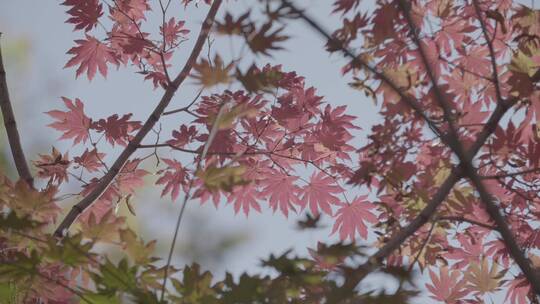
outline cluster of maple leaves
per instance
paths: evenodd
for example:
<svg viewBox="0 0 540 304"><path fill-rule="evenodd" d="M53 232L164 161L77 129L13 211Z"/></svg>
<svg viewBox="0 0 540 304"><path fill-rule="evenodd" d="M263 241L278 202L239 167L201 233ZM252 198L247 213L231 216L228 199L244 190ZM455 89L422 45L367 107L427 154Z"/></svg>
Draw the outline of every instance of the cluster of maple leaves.
<svg viewBox="0 0 540 304"><path fill-rule="evenodd" d="M0 203L22 213L6 222L9 227L31 220L53 224L61 211L53 199L63 184L74 180L82 185L79 196L84 197L100 186L102 176L111 170L105 150L114 149L154 151L147 157L133 157L120 167L113 181L78 219L79 233L67 239L76 244L87 238L95 242L120 242L144 269L145 278L124 278L135 284L123 290L106 278L108 272L140 273L126 263L100 265L91 258L90 247L72 255L83 260L50 264L36 273L69 273L74 279L81 272L105 289L85 294L93 299L109 300L101 291L121 290L148 300L134 291L159 287L158 278L168 267L153 267L150 255L155 243L143 243L112 210L124 201L132 211L130 201L144 183L143 178L153 172L162 197L194 199L215 204L232 204L236 213L262 212L264 206L288 216L305 210L314 216L327 215L334 221L332 232L344 240L367 239L370 230L376 238L373 247L381 247L407 223L416 219L457 164L450 148L440 142L450 123L456 126L459 141L466 147L471 146L502 99L516 100L509 118L495 125L494 134L477 154L474 165L490 193L495 196L520 247L527 251L529 258L540 267L535 251L540 249L539 232L535 228L540 220L538 167L540 156L540 138L536 122L540 117L540 11L507 1L479 1L480 16L471 1L413 1L408 4L408 19L397 1L377 1L372 8L364 8L360 0L336 0L333 13L340 15L343 23L333 33L325 48L332 54L355 49L355 55L383 74L385 79L354 60L343 63L343 78L351 78L349 85L375 100L382 119L372 127L366 144L359 147L354 138L358 125L345 106L330 106L304 78L280 65L259 62L285 47L287 23L299 17L279 0L253 4L267 20L253 17L251 11L222 13L211 30L213 34L242 40L258 61L242 71L247 56L228 60L220 54L197 59L189 76L202 88L195 100L181 109L167 111L155 119L174 119L175 115L186 117L176 129L156 137L160 142L131 146L143 123L132 119L132 114L90 118L81 99L62 97L64 107L47 112L53 121L50 125L83 151L76 156L54 149L34 162L38 177L48 182L42 192L5 181L0 189ZM522 304L535 297L524 275L515 273L510 254L497 234L497 229L468 180L459 181L430 220L386 259L387 269L416 266L430 275L427 288L435 300L447 303L482 303L504 289L505 301ZM97 71L105 77L111 66L132 68L153 84L154 89L172 90L171 60L192 33L178 17L165 18L171 0L152 6L145 0L90 1L66 0L68 22L83 36L70 51L66 67L76 67L76 77L84 74L92 81ZM279 261L302 264L303 275L336 270L348 255L360 254L349 247L339 247L339 259L324 260L312 249L315 266L303 260ZM202 283L210 299L223 291L210 285L209 274L199 274L198 267L184 269L184 283L173 281L176 290L186 298L189 278ZM452 108L450 122L436 102L437 93L429 79L433 76ZM151 9L163 12L163 23L153 31L147 29L146 17ZM334 290L333 280L326 288L302 287L304 300L322 290ZM417 101L425 115L419 115L403 101L405 95ZM59 249L50 243L45 251L58 260ZM23 254L19 258L35 266L39 258ZM51 300L61 298L49 279ZM35 214L29 212L41 202L49 207ZM150 169L149 158L158 158L158 166ZM401 301L416 294L403 291ZM60 276L63 285L74 284L64 276ZM90 268L99 266L103 278ZM29 221L33 234L39 225ZM29 199L16 198L16 194L33 196ZM185 162L186 155L193 157L193 162ZM34 238L46 237L41 231ZM226 284L235 285L231 277Z"/></svg>
<svg viewBox="0 0 540 304"><path fill-rule="evenodd" d="M368 60L396 84L402 92L415 98L434 125L445 128L442 109L438 107L436 93L427 73L432 73L452 110L452 122L457 127L459 138L466 147L471 145L502 98L514 98L518 100L509 119L496 125L495 134L480 151L475 164L489 191L496 199L521 247L526 250L535 266L540 266L534 252L538 249L536 225L538 221L538 155L537 110L540 100L538 85L540 45L540 11L507 1L478 1L482 13L479 17L472 2L434 1L414 1L409 6L413 30L397 1L379 2L372 14L356 9L360 1L344 1L335 2L335 11L343 14L343 26L334 32L333 38L350 49L360 50L357 55ZM535 298L523 276L512 274L513 266L507 249L495 232L496 228L469 182L463 181L456 185L435 216L431 226L426 225L387 260L390 264L401 265L406 261L417 261L421 269L428 267L431 281L427 286L434 299L448 303L484 303L489 295L505 289L505 301L512 303L525 303ZM382 207L378 216L383 236L392 235L400 225L417 217L448 175L454 162L450 148L444 145L423 118L416 114L389 85L352 61L343 68L344 73L354 74L352 86L363 91L381 106L382 122L372 127L369 143L360 149L360 169L355 172L352 181L376 190ZM332 40L326 47L331 52L340 51L339 44ZM420 39L420 46L415 42L411 31L415 31ZM424 54L429 64L429 69L422 63ZM481 35L484 30L488 33L489 42ZM484 18L485 30L478 19Z"/></svg>

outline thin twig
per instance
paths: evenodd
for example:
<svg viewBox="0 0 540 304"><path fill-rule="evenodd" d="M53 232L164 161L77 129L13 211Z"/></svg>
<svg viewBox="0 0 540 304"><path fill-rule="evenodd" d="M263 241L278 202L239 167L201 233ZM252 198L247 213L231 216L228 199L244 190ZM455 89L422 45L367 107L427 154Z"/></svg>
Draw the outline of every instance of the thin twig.
<svg viewBox="0 0 540 304"><path fill-rule="evenodd" d="M217 12L223 0L214 0L205 20L202 25L198 38L192 51L183 68L171 84L167 86L165 92L157 106L147 119L144 124L113 164L108 172L102 177L100 181L92 191L78 203L74 205L68 214L56 229L54 235L61 240L71 225L83 211L93 204L108 187L140 144L144 138L151 130L169 104L179 87L188 76L202 49L213 24Z"/></svg>
<svg viewBox="0 0 540 304"><path fill-rule="evenodd" d="M477 221L477 220L466 218L468 217L460 216L441 216L437 218L441 220L451 221L464 222L475 225L485 228L493 230L497 230L496 226Z"/></svg>
<svg viewBox="0 0 540 304"><path fill-rule="evenodd" d="M185 210L188 202L191 196L191 191L195 180L195 176L192 176L189 183L188 187L184 195L182 206L178 215L176 223L175 229L168 256L167 261L164 272L163 284L162 284L160 301L163 301L165 293L166 285L168 278L168 269L170 265L175 246L179 231L179 229L183 216ZM219 129L219 122L224 112L225 107L225 103L220 106L220 107L209 135L207 140L204 146L202 154L198 158L194 175L200 170L202 161L207 156L208 150L212 143Z"/></svg>
<svg viewBox="0 0 540 304"><path fill-rule="evenodd" d="M345 281L341 288L344 292L336 297L336 302L345 299L347 290L353 290L363 278L372 271L387 257L403 243L407 238L413 234L430 219L434 212L447 196L453 187L461 178L462 173L460 167L454 167L449 175L424 209L405 227L399 231L373 255L369 258L367 262L359 266ZM377 70L369 65L331 36L317 23L298 9L288 1L282 0L283 4L288 7L322 36L332 43L339 46L340 50L355 63L365 67L387 84L404 100L409 99L392 81ZM499 122L507 111L514 105L517 100L512 99L505 102L498 103L490 118L466 154L466 159L472 159L480 149L488 138L495 130ZM430 128L438 135L438 128ZM416 114L425 117L420 112Z"/></svg>

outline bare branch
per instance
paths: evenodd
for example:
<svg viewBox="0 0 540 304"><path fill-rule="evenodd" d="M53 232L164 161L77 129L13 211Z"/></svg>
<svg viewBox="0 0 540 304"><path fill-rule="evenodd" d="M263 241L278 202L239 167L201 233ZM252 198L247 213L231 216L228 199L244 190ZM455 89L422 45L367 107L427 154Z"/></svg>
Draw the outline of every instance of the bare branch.
<svg viewBox="0 0 540 304"><path fill-rule="evenodd" d="M110 169L101 179L101 180L91 193L90 193L74 206L57 228L54 235L61 240L71 225L84 210L93 204L93 203L108 187L115 177L120 171L129 158L137 149L144 138L152 129L156 122L157 122L172 99L178 88L188 76L202 49L213 24L216 14L223 0L214 0L204 22L201 27L201 30L192 51L183 68L171 84L167 86L165 92L157 106L147 119L144 124L113 164Z"/></svg>
<svg viewBox="0 0 540 304"><path fill-rule="evenodd" d="M9 143L16 168L20 178L33 188L33 178L30 172L23 149L21 144L14 113L12 108L7 85L6 74L3 63L2 54L0 48L0 106L2 113Z"/></svg>

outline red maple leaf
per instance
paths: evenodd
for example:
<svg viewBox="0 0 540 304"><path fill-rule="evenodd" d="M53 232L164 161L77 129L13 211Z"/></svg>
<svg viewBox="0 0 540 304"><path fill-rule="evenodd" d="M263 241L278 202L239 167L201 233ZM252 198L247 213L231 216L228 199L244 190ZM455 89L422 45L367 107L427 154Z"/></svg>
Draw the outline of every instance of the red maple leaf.
<svg viewBox="0 0 540 304"><path fill-rule="evenodd" d="M66 13L72 16L65 22L75 24L75 30L79 30L84 29L86 32L91 30L93 27L97 26L98 20L103 14L102 8L102 4L99 4L98 0L66 0L61 4L67 6L72 6Z"/></svg>
<svg viewBox="0 0 540 304"><path fill-rule="evenodd" d="M148 174L148 171L142 169L138 169L139 164L141 163L141 159L134 159L127 162L119 173L115 180L114 185L119 191L123 195L133 194L136 190L141 188L144 184L143 177Z"/></svg>
<svg viewBox="0 0 540 304"><path fill-rule="evenodd" d="M249 216L250 209L254 209L260 213L261 211L261 207L257 201L260 194L252 183L248 185L240 187L235 187L232 192L228 196L228 202L233 202L235 214L237 214L241 208L246 216Z"/></svg>
<svg viewBox="0 0 540 304"><path fill-rule="evenodd" d="M74 40L79 45L70 49L67 53L74 55L66 64L64 68L73 67L71 66L79 65L75 75L78 76L86 71L88 79L92 80L97 70L106 78L107 72L107 63L111 63L119 66L119 56L107 45L95 38L89 35L86 35L86 39Z"/></svg>
<svg viewBox="0 0 540 304"><path fill-rule="evenodd" d="M114 7L111 8L110 13L110 17L117 22L121 24L131 24L142 20L146 20L145 15L146 12L151 9L150 5L149 5L147 0L115 0L114 3Z"/></svg>
<svg viewBox="0 0 540 304"><path fill-rule="evenodd" d="M345 14L350 10L358 6L360 1L361 0L338 0L332 5L335 7L333 11L333 12L337 12L341 11L343 15L344 14Z"/></svg>
<svg viewBox="0 0 540 304"><path fill-rule="evenodd" d="M102 166L103 168L103 164L101 160L104 156L105 158L105 153L101 153L97 152L97 148L90 151L86 149L81 156L77 156L73 159L75 163L87 170L89 172L94 172L98 171ZM74 167L77 168L79 167Z"/></svg>
<svg viewBox="0 0 540 304"><path fill-rule="evenodd" d="M57 110L53 110L45 113L47 114L57 120L57 121L47 125L57 130L64 132L60 139L68 139L73 138L75 145L82 141L85 143L89 136L88 130L89 131L91 123L91 119L86 116L84 112L84 105L80 99L76 98L74 105L71 99L62 96L65 106L70 110L65 112Z"/></svg>
<svg viewBox="0 0 540 304"><path fill-rule="evenodd" d="M293 204L301 205L298 195L301 189L293 183L299 178L296 176L289 176L282 174L275 170L273 170L269 174L268 173L262 181L264 188L261 193L261 196L268 197L270 205L275 213L278 207L287 218L289 209L296 211Z"/></svg>
<svg viewBox="0 0 540 304"><path fill-rule="evenodd" d="M167 144L173 145L177 147L181 148L188 144L190 142L196 137L197 133L196 127L194 126L190 126L189 128L185 125L181 125L179 131L175 130L173 130L172 135L173 139L167 140Z"/></svg>
<svg viewBox="0 0 540 304"><path fill-rule="evenodd" d="M176 45L181 36L187 35L190 31L184 28L185 21L176 21L174 17L167 22L162 26L160 28L161 33L164 39L165 45L172 46Z"/></svg>
<svg viewBox="0 0 540 304"><path fill-rule="evenodd" d="M427 289L433 294L430 298L447 303L455 303L460 300L466 297L471 291L467 288L467 280L458 278L460 277L460 271L449 271L447 267L441 267L440 270L440 274L438 277L430 268L429 272L433 285L429 284L426 284Z"/></svg>
<svg viewBox="0 0 540 304"><path fill-rule="evenodd" d="M125 147L130 139L130 133L137 130L141 127L141 121L129 121L132 115L130 112L130 114L126 114L119 118L118 114L114 114L106 119L100 119L99 121L92 124L92 128L100 132L104 132L107 140L111 145L119 144Z"/></svg>
<svg viewBox="0 0 540 304"><path fill-rule="evenodd" d="M34 161L34 165L39 168L38 173L38 177L43 178L49 178L49 183L57 181L59 185L64 181L69 181L68 174L67 170L70 164L69 158L67 152L63 155L55 148L53 146L51 155L40 154L40 160Z"/></svg>
<svg viewBox="0 0 540 304"><path fill-rule="evenodd" d="M301 193L303 194L301 201L303 208L307 202L310 208L311 213L315 216L319 214L319 208L327 214L332 215L332 210L330 204L339 204L339 199L332 194L344 192L342 188L335 184L335 181L331 177L320 171L318 173L314 173L312 176L309 184L302 188Z"/></svg>
<svg viewBox="0 0 540 304"><path fill-rule="evenodd" d="M163 174L156 182L157 185L161 185L165 184L165 186L161 193L162 197L166 195L167 193L171 192L171 197L173 201L178 197L181 186L186 184L186 177L187 173L185 168L178 161L171 159L161 159L169 166L165 169L157 171L158 174Z"/></svg>
<svg viewBox="0 0 540 304"><path fill-rule="evenodd" d="M373 223L377 221L377 217L370 210L376 208L373 204L366 202L367 196L359 196L353 200L353 202L349 204L342 204L342 206L335 215L336 219L332 230L332 234L339 230L339 235L342 240L349 238L354 241L356 232L363 238L367 238L367 227L365 222Z"/></svg>

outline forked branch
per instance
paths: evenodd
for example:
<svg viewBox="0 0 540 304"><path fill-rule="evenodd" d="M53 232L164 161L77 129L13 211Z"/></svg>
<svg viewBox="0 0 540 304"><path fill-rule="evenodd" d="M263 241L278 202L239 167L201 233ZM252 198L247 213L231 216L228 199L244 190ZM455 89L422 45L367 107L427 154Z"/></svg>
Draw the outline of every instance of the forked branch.
<svg viewBox="0 0 540 304"><path fill-rule="evenodd" d="M202 50L213 24L217 12L223 0L214 0L202 25L199 35L190 55L181 71L167 87L160 101L133 139L132 139L94 189L78 203L74 205L68 214L56 229L54 235L61 240L69 228L72 224L83 211L93 204L108 187L134 152L136 151L144 138L149 133L160 118L179 87L188 76L191 70Z"/></svg>
<svg viewBox="0 0 540 304"><path fill-rule="evenodd" d="M387 242L384 246L368 259L366 263L358 267L354 273L347 279L342 287L345 290L352 290L367 274L375 269L378 265L430 219L433 215L438 207L445 199L455 184L460 180L463 173L461 168L463 164L459 166L454 167L450 176L446 179L428 204L413 221L403 228ZM312 19L299 10L287 0L282 0L283 4L288 7L316 31L334 45L337 45L343 54L351 59L353 63L366 68L398 94L405 103L415 110L416 114L423 118L430 126L433 124L423 112L417 101L402 92L389 78L350 51L343 44L333 37ZM461 161L469 164L469 170L471 166L470 162L486 141L493 132L504 115L508 110L517 100L499 100L497 106L488 121L472 146L462 157ZM451 142L455 140L440 132L434 132L446 143ZM527 260L522 253L517 255L520 258ZM436 127L431 129L435 131L439 131Z"/></svg>

